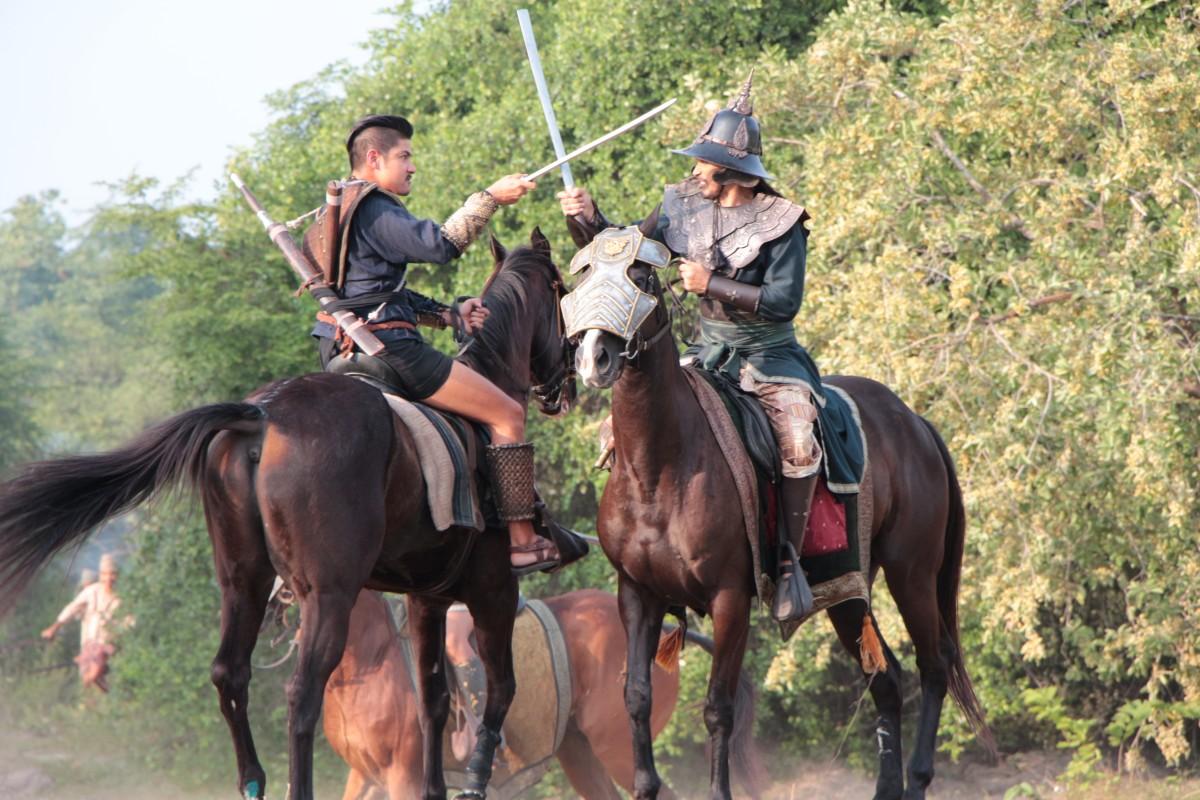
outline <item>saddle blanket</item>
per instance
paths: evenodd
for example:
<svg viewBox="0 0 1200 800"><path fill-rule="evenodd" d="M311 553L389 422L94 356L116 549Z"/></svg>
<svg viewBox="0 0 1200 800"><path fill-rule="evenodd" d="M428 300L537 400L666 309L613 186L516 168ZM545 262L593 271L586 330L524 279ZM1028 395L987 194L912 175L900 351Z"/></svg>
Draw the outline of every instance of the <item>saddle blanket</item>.
<svg viewBox="0 0 1200 800"><path fill-rule="evenodd" d="M512 644L517 691L502 728L502 742L495 759L493 776L489 784L489 796L503 800L521 795L541 779L562 742L570 718L573 692L571 668L566 643L557 619L546 604L536 599L524 600L515 621ZM452 632L469 626L448 625L447 651L471 653L469 664L449 664L453 709L443 743L445 777L448 785L458 787L466 786L466 762L474 748L475 733L483 714L486 697L486 680L482 663L467 642L451 642ZM411 665L411 643L403 620L406 616L403 597L389 601L402 643L406 660ZM448 613L469 615L464 606L455 603Z"/></svg>
<svg viewBox="0 0 1200 800"><path fill-rule="evenodd" d="M869 604L869 592L866 577L869 573L871 523L873 518L872 487L864 439L862 472L854 484L857 493L840 500L834 497L828 476L824 474L819 482L801 556L802 566L808 575L816 603L813 613L849 600L860 599ZM762 481L727 406L712 383L698 369L686 368L685 373L732 473L741 505L753 561L756 588L761 602L768 606L774 594L775 540L767 535L775 517L773 486ZM789 638L800 623L794 623L783 630L784 638ZM857 410L849 396L843 396L854 412L853 417L857 422ZM825 386L840 394L836 387Z"/></svg>
<svg viewBox="0 0 1200 800"><path fill-rule="evenodd" d="M426 405L409 401L395 394L383 393L384 397L400 422L404 424L414 439L425 484L428 504L436 528L442 531L454 526L483 530L485 523L479 500L476 471L478 460L476 450L477 441L473 427L460 419L443 414Z"/></svg>

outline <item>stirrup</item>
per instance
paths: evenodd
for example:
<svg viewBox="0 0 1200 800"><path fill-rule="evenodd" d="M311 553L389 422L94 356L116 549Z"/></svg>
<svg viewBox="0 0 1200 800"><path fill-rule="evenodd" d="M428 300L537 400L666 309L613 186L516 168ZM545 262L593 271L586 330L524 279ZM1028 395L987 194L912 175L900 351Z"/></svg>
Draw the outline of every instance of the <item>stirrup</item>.
<svg viewBox="0 0 1200 800"><path fill-rule="evenodd" d="M539 498L535 504L535 517L534 524L535 532L547 539L555 546L559 554L561 566L566 566L588 554L590 548L586 539L578 532L555 521L544 504Z"/></svg>
<svg viewBox="0 0 1200 800"><path fill-rule="evenodd" d="M784 542L785 552L772 608L772 614L775 620L781 622L793 622L803 620L813 613L816 600L800 565L798 555L790 542Z"/></svg>

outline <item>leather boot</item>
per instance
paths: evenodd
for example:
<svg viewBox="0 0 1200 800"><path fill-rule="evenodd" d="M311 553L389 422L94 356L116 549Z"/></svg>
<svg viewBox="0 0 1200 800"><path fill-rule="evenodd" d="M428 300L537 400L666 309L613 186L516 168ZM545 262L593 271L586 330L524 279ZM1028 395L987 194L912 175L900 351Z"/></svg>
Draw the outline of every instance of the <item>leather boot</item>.
<svg viewBox="0 0 1200 800"><path fill-rule="evenodd" d="M772 611L774 618L781 622L798 622L811 614L815 605L815 601L805 575L799 564L799 557L807 527L818 476L814 474L803 478L784 478L780 486L783 529L780 533L781 544L780 569Z"/></svg>

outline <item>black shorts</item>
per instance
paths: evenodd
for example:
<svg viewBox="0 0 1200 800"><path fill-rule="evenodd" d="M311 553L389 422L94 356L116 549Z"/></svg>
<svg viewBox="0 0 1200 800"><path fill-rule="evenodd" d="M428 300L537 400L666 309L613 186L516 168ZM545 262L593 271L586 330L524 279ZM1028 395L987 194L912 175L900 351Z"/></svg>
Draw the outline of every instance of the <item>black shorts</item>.
<svg viewBox="0 0 1200 800"><path fill-rule="evenodd" d="M411 400L423 400L438 391L447 381L454 362L447 356L421 339L405 338L385 343L385 350L376 357L386 362L397 373L394 381L404 397ZM322 337L318 339L321 362L324 367L337 352L334 340Z"/></svg>

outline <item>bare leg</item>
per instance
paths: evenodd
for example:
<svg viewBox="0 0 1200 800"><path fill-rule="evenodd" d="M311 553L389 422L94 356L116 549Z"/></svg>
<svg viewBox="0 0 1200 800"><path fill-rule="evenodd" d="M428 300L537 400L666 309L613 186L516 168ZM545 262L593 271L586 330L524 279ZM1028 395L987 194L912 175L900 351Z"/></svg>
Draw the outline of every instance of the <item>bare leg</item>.
<svg viewBox="0 0 1200 800"><path fill-rule="evenodd" d="M627 640L627 656L625 694L625 702L632 729L635 764L634 800L656 800L662 782L656 771L653 758L651 722L652 695L651 678L651 663L657 649L665 606L660 600L622 575L619 579L618 602Z"/></svg>
<svg viewBox="0 0 1200 800"><path fill-rule="evenodd" d="M465 365L455 362L445 384L424 401L435 408L457 414L487 425L494 444L522 443L525 438L525 411L517 402L502 392L492 383ZM511 545L530 545L540 540L530 521L513 521L508 524ZM536 551L511 554L511 562L514 567L525 566L539 561Z"/></svg>
<svg viewBox="0 0 1200 800"><path fill-rule="evenodd" d="M904 789L901 732L902 676L900 664L880 634L888 670L870 677L869 689L878 714L876 729L878 753L878 770L875 800L900 800ZM860 657L859 639L862 630L865 607L861 602L847 602L829 608L827 612L842 645L858 664Z"/></svg>

